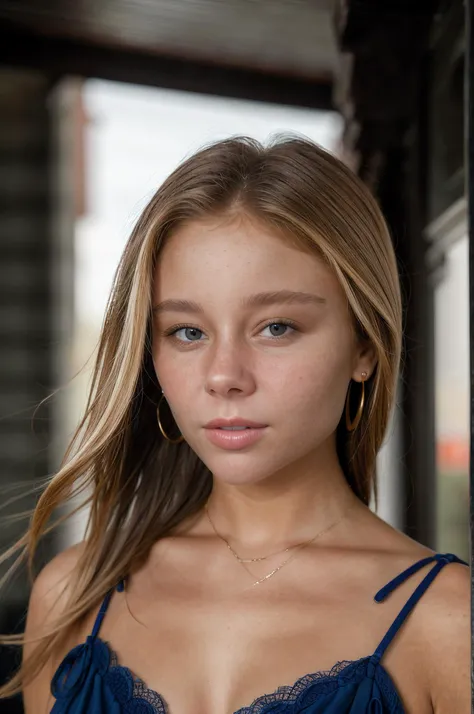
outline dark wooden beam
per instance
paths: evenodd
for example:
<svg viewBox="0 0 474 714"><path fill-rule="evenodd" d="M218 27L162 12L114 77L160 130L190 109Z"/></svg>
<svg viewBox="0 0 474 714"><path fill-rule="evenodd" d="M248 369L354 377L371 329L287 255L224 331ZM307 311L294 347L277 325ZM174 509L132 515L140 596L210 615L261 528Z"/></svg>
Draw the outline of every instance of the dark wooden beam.
<svg viewBox="0 0 474 714"><path fill-rule="evenodd" d="M335 101L344 118L344 152L352 166L378 197L390 227L399 264L404 302L404 353L403 376L400 387L402 423L402 448L400 486L404 491L405 504L403 528L410 536L431 547L436 548L436 493L434 401L434 318L433 289L425 261L423 231L426 225L426 148L427 114L426 58L429 53L430 31L437 4L436 0L420 0L413 2L402 0L342 0L335 20L343 70L335 83Z"/></svg>
<svg viewBox="0 0 474 714"><path fill-rule="evenodd" d="M0 64L41 70L54 77L66 75L77 75L212 95L323 110L334 109L332 98L332 83L327 79L307 79L289 75L265 73L255 70L201 62L188 58L171 57L105 45L94 45L75 39L40 35L4 21L0 25Z"/></svg>
<svg viewBox="0 0 474 714"><path fill-rule="evenodd" d="M335 85L335 103L345 119L344 142L346 152L352 152L354 156L353 164L361 177L374 189L384 169L386 154L399 145L409 122L416 112L421 62L428 49L430 27L438 0L419 0L415 3L402 0L341 0L335 18L337 38L342 57L341 70Z"/></svg>

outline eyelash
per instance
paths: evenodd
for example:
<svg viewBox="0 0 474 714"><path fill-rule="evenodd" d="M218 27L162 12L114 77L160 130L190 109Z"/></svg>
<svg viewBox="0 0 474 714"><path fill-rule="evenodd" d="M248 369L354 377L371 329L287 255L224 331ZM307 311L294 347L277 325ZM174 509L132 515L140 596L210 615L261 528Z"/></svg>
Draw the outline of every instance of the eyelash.
<svg viewBox="0 0 474 714"><path fill-rule="evenodd" d="M171 337L177 340L181 345L188 345L202 341L200 340L196 340L186 341L180 340L175 336L177 332L183 329L189 328L204 332L193 325L183 323L174 326L163 332L163 336L167 337ZM287 319L282 319L280 320L272 320L262 327L263 330L272 325L282 325L290 327L294 330L297 331L296 323ZM271 340L280 341L288 337L286 334L279 337L270 337Z"/></svg>

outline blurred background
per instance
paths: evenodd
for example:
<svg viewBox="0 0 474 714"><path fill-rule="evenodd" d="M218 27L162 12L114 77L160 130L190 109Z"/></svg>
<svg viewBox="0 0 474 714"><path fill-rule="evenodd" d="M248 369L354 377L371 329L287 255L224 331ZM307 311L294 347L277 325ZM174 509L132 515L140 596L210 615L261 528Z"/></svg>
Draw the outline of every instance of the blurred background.
<svg viewBox="0 0 474 714"><path fill-rule="evenodd" d="M264 141L275 133L290 131L308 136L343 159L374 190L389 222L399 262L405 305L405 356L394 417L378 461L379 515L431 548L469 558L469 300L467 214L464 192L464 6L462 1L264 0L0 0L0 423L1 553L26 531L27 521L14 515L33 507L37 496L12 501L26 490L25 482L37 482L55 472L84 407L105 305L117 263L133 224L153 192L181 160L208 141L242 133ZM30 588L22 570L0 594L0 632L21 631ZM84 514L44 540L38 556L38 568L65 546L82 538ZM12 652L0 647L0 681L18 662ZM22 711L21 696L0 703L0 714Z"/></svg>

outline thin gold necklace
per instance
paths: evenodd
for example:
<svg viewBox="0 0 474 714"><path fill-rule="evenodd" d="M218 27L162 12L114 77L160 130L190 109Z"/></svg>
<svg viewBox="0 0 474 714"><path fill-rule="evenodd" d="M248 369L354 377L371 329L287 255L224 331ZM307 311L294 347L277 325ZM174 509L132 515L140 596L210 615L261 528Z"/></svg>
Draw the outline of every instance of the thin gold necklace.
<svg viewBox="0 0 474 714"><path fill-rule="evenodd" d="M205 507L207 516L209 521L217 536L223 540L226 544L228 548L236 559L241 563L246 563L257 562L265 560L278 554L288 552L291 548L296 547L299 545L303 545L307 542L300 543L295 546L290 546L265 556L254 558L241 558L233 549L227 540L217 532L213 522L210 517L208 510L208 504L206 501Z"/></svg>
<svg viewBox="0 0 474 714"><path fill-rule="evenodd" d="M319 537L326 533L340 523L348 514L354 504L351 505L338 520L319 532L309 540L287 548L282 551L278 551L275 555L281 552L287 552L291 548L295 548L294 552L279 565L266 575L253 583L252 587L257 585L267 580L275 574L296 556L299 551L313 542ZM272 557L270 555L255 559L241 559L232 548L229 543L217 530L210 516L208 509L208 504L206 501L205 508L207 517L215 533L226 545L233 555L249 574L253 577L255 577L245 565L246 562L254 562Z"/></svg>

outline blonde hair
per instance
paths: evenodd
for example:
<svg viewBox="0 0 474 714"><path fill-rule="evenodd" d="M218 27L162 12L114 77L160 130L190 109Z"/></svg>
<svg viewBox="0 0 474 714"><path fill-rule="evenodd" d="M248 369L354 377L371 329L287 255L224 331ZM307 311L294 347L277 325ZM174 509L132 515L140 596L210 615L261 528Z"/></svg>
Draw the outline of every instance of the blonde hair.
<svg viewBox="0 0 474 714"><path fill-rule="evenodd" d="M28 533L0 558L0 562L20 550L18 560L27 559L31 582L33 557L54 510L82 492L87 494L81 507L90 506L83 548L71 576L74 582L62 615L47 629L33 653L0 692L0 698L13 695L35 677L66 633L91 611L117 582L144 562L153 544L202 507L212 488L212 474L185 442L175 445L164 440L157 427L156 408L161 392L153 367L151 351L151 296L154 267L167 236L185 221L242 210L315 251L333 268L347 297L357 333L371 342L377 355L377 367L366 384L366 401L361 421L355 432L347 432L343 414L337 430L337 453L349 485L363 503L368 504L373 489L376 455L383 441L394 399L400 361L402 309L396 261L388 229L376 202L364 184L339 160L307 139L282 137L265 147L250 138L236 137L207 146L181 164L165 181L144 210L131 235L117 270L104 322L86 411L57 473L49 481L32 514ZM25 645L25 635L4 635L0 644ZM171 414L163 420L167 433L173 430Z"/></svg>

